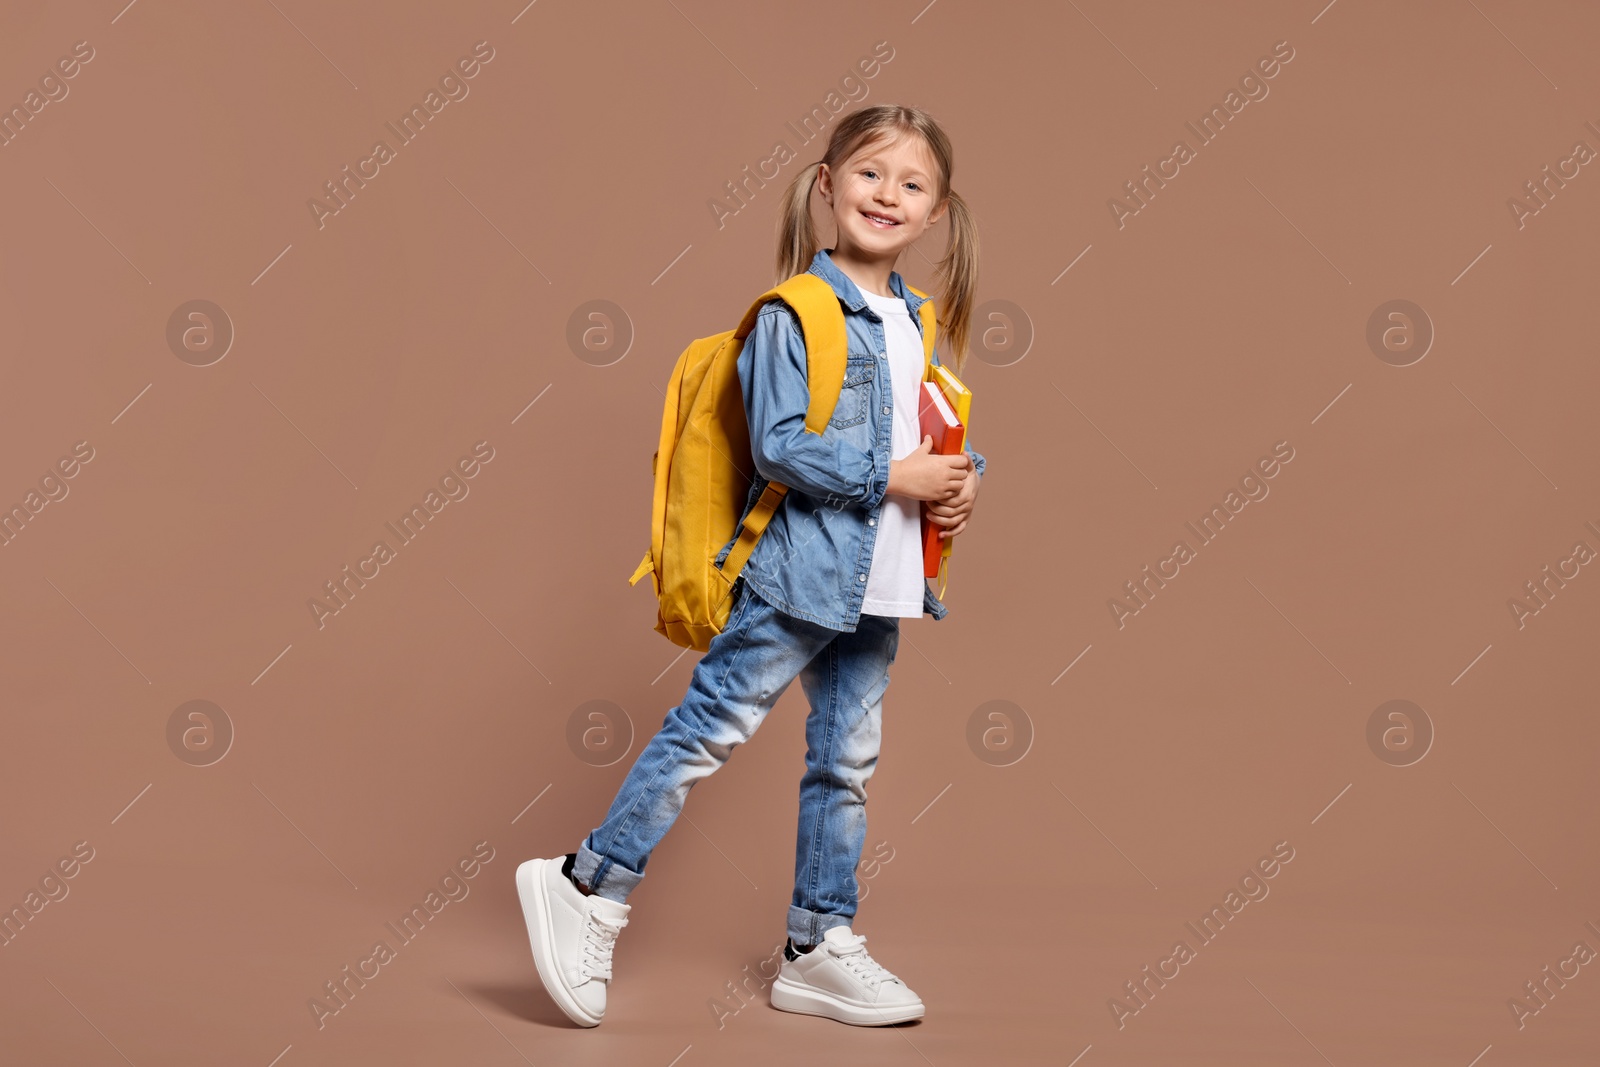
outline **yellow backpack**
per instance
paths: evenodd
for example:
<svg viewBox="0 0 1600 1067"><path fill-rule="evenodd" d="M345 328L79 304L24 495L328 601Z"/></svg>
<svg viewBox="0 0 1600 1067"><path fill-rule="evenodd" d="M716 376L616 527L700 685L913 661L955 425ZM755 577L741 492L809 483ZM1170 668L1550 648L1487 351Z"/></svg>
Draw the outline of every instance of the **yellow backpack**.
<svg viewBox="0 0 1600 1067"><path fill-rule="evenodd" d="M764 303L780 297L799 317L807 353L807 376L810 395L805 430L822 435L838 401L846 368L847 342L844 314L832 286L817 275L805 271L768 290L753 302L735 329L693 341L680 355L667 387L658 448L651 461L654 484L651 545L629 580L630 587L648 573L659 602L656 630L678 645L703 652L727 624L732 586L789 488L772 481L746 517L740 535L719 570L714 558L734 535L756 474L750 450L749 431L736 361ZM934 302L926 299L919 309L923 328L926 379L931 366L935 329Z"/></svg>

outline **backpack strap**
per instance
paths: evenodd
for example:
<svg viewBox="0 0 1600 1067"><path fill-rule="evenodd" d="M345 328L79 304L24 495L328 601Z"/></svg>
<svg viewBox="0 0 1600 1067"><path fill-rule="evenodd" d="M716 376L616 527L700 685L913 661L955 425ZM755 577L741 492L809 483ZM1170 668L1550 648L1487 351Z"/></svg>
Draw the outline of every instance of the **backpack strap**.
<svg viewBox="0 0 1600 1067"><path fill-rule="evenodd" d="M822 435L839 399L846 368L847 342L845 319L836 293L826 281L811 272L801 272L760 296L750 307L733 334L742 343L754 327L762 306L775 297L783 300L798 316L807 354L808 407L804 430ZM739 538L724 561L722 572L730 583L736 579L789 488L781 483L769 481L761 496L745 517Z"/></svg>
<svg viewBox="0 0 1600 1067"><path fill-rule="evenodd" d="M934 304L927 294L907 284L907 290L923 299L923 303L919 306L918 312L922 325L922 335L925 357L923 381L933 380L932 371L932 362L936 343L937 321Z"/></svg>
<svg viewBox="0 0 1600 1067"><path fill-rule="evenodd" d="M837 402L846 368L847 337L844 317L837 295L825 280L809 272L803 272L768 290L751 305L733 335L742 342L753 329L762 305L774 298L782 299L798 316L807 353L807 375L810 400L805 425L807 432L822 434Z"/></svg>

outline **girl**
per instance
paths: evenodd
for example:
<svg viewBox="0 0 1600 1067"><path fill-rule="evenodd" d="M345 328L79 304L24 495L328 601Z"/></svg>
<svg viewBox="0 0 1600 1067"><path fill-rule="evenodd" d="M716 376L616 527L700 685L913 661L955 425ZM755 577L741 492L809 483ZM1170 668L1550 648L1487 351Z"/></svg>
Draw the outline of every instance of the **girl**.
<svg viewBox="0 0 1600 1067"><path fill-rule="evenodd" d="M647 859L679 814L693 785L723 765L798 675L808 700L806 771L801 781L795 886L787 917L788 944L771 995L775 1008L873 1026L921 1018L925 1006L906 983L869 956L850 925L858 906L857 868L864 842L866 789L878 757L882 703L897 650L899 618L948 613L923 576L919 507L950 537L966 528L986 461L968 445L960 455L937 455L917 428L924 361L918 298L893 269L901 254L949 212L952 238L939 268L943 284L939 334L961 370L976 277L977 231L964 203L951 189L951 144L936 122L919 108L883 104L856 111L836 125L822 161L804 169L790 185L780 226L778 281L807 268L834 288L845 315L848 344L845 382L825 433L806 432L807 357L797 318L780 299L764 306L737 359L756 474L745 513L772 479L790 488L733 585L729 619L694 670L687 694L636 759L602 823L565 857L527 860L516 871L519 893L540 978L555 1002L579 1025L597 1026L605 1012L613 946L631 908L624 900L643 878ZM833 248L821 248L809 209L813 188L829 208L837 237ZM721 567L737 536L713 560Z"/></svg>

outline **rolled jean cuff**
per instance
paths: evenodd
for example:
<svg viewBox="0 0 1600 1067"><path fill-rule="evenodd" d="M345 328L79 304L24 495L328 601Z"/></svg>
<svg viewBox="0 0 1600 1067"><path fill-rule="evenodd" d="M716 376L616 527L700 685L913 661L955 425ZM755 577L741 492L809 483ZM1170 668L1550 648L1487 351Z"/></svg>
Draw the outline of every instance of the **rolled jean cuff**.
<svg viewBox="0 0 1600 1067"><path fill-rule="evenodd" d="M574 876L592 889L596 895L624 904L628 895L637 887L643 876L614 863L608 858L592 850L586 838L577 851L573 872Z"/></svg>
<svg viewBox="0 0 1600 1067"><path fill-rule="evenodd" d="M828 929L837 926L850 926L853 917L835 914L821 913L790 905L788 913L788 936L798 945L819 943Z"/></svg>

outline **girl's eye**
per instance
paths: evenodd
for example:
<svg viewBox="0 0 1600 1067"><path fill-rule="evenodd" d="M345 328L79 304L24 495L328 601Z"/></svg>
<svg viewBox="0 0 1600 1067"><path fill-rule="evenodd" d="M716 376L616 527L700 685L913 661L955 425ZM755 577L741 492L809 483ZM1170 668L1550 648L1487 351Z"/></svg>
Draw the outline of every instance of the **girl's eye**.
<svg viewBox="0 0 1600 1067"><path fill-rule="evenodd" d="M877 171L870 169L864 169L861 173L865 176L877 177ZM909 182L907 184L921 192L921 186L915 182Z"/></svg>

